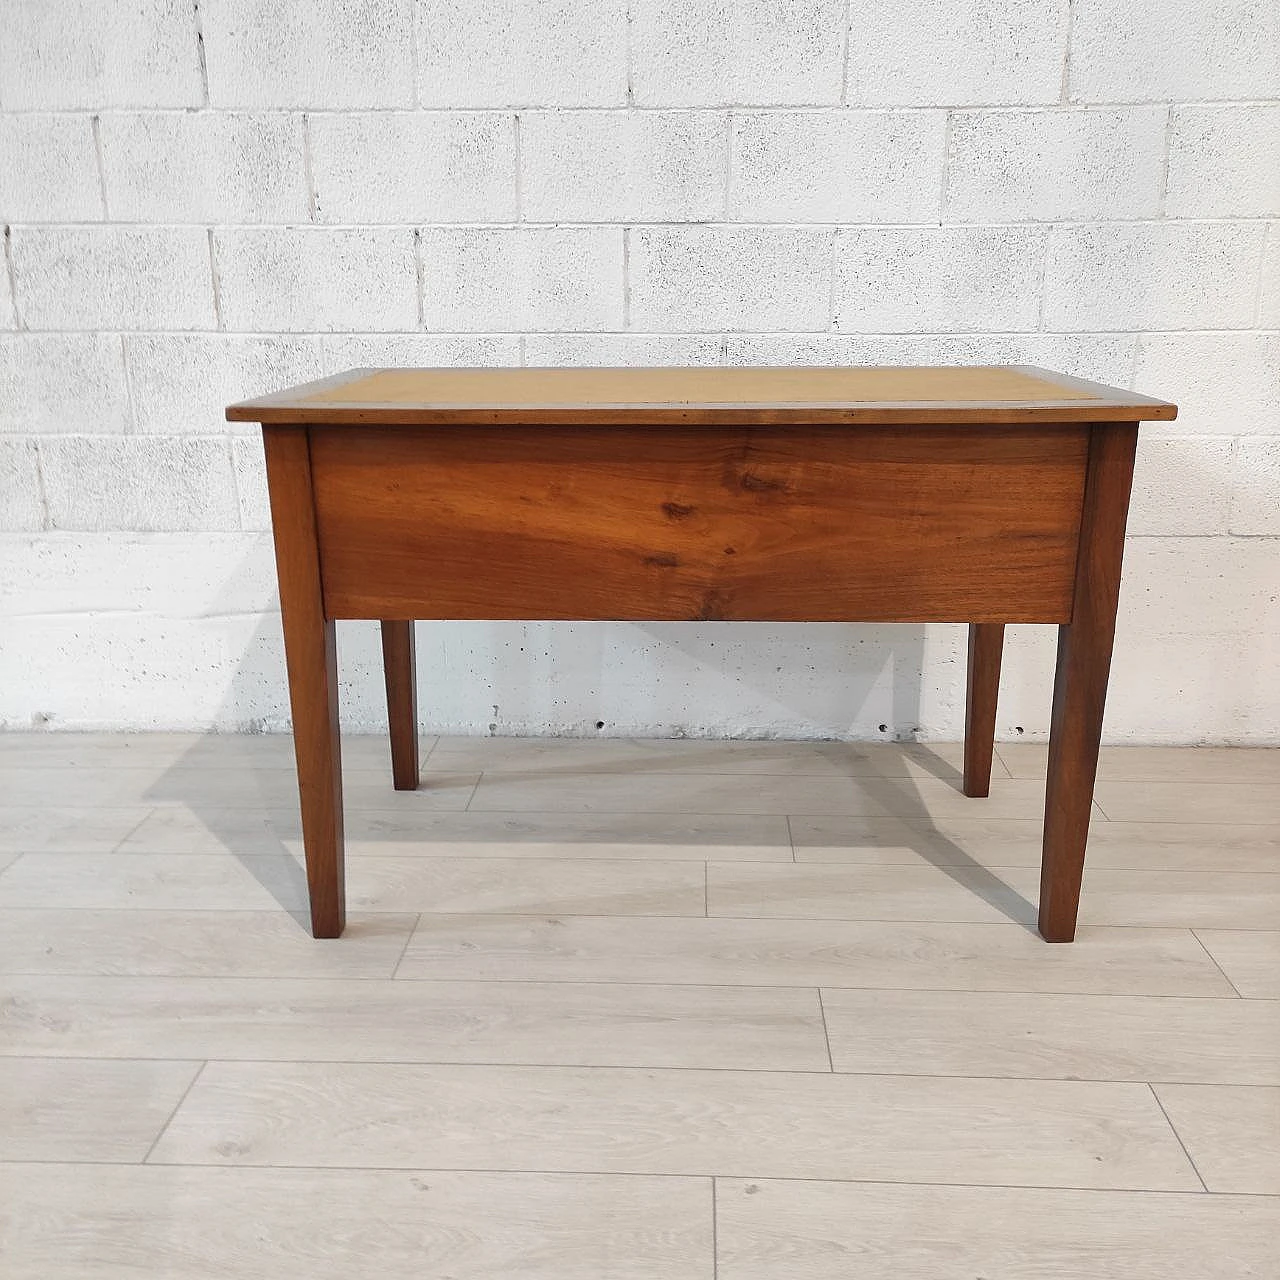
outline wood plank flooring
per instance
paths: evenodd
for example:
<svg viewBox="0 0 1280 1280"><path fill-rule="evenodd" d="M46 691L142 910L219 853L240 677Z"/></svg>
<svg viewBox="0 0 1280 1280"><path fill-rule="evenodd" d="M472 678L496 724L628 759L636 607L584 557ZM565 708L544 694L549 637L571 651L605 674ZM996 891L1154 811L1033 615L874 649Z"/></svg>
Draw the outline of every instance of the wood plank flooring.
<svg viewBox="0 0 1280 1280"><path fill-rule="evenodd" d="M0 1273L8 1280L274 1275L631 1280L927 1280L947 1276L1232 1280L1280 1273L1280 750L1113 748L1104 750L1078 942L1050 948L1032 933L1045 752L1022 743L999 748L990 801L960 797L956 746L479 739L423 740L423 790L395 794L382 738L345 740L351 925L341 941L309 938L289 739L265 737L0 734Z"/></svg>

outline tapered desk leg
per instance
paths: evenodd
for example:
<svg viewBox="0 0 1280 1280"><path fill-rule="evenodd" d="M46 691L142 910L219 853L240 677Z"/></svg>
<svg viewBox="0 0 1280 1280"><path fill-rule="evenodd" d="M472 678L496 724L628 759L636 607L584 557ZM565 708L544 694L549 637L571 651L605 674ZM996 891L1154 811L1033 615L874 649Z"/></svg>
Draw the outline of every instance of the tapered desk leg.
<svg viewBox="0 0 1280 1280"><path fill-rule="evenodd" d="M419 762L416 688L416 665L413 621L381 620L381 632L392 761L393 785L396 790L416 790L419 784Z"/></svg>
<svg viewBox="0 0 1280 1280"><path fill-rule="evenodd" d="M1005 628L1003 624L971 624L969 628L963 790L967 797L984 797L989 796L1000 671Z"/></svg>
<svg viewBox="0 0 1280 1280"><path fill-rule="evenodd" d="M1094 424L1091 434L1071 623L1060 627L1050 735L1039 917L1040 934L1049 942L1071 942L1074 937L1115 627L1126 521L1137 437L1137 424Z"/></svg>
<svg viewBox="0 0 1280 1280"><path fill-rule="evenodd" d="M265 426L264 440L275 543L313 936L332 939L341 935L345 922L344 853L335 634L334 622L324 615L307 428L302 426Z"/></svg>

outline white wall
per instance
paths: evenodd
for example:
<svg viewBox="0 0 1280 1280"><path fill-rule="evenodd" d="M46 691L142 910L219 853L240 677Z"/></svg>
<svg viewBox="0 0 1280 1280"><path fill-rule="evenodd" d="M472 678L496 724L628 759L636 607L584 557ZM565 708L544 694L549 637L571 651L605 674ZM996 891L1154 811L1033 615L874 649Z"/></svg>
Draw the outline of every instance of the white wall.
<svg viewBox="0 0 1280 1280"><path fill-rule="evenodd" d="M1277 742L1280 726L1280 7L1252 0L407 0L0 0L0 221L6 223L0 330L0 726L280 728L288 720L258 439L221 421L226 402L357 363L1035 362L1179 401L1181 418L1144 431L1108 727L1111 740ZM957 736L961 722L964 635L957 627L421 624L422 706L429 727L472 732L598 732ZM1047 627L1011 633L1000 718L1002 735L1044 734L1054 639ZM373 631L342 626L348 723L372 728L382 718Z"/></svg>

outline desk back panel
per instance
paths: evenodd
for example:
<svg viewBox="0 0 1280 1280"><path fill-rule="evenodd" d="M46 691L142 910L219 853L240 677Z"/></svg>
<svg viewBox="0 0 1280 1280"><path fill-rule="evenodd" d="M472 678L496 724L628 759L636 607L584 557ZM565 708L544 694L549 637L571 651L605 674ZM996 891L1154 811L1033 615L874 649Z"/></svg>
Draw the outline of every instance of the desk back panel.
<svg viewBox="0 0 1280 1280"><path fill-rule="evenodd" d="M626 427L603 431L586 427L351 427L315 425L308 427L325 611L332 618L1069 622L1089 437L1089 426L1013 427Z"/></svg>

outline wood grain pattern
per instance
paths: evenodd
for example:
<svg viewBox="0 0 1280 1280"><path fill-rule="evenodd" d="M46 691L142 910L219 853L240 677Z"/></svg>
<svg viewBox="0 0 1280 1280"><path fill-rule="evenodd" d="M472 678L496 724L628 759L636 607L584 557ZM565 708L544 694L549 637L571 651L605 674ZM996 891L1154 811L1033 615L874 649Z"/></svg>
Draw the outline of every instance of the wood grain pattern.
<svg viewBox="0 0 1280 1280"><path fill-rule="evenodd" d="M151 1155L151 1163L396 1167L680 1174L953 1181L961 1174L970 1182L1194 1190L1201 1186L1147 1086L1123 1083L884 1077L765 1072L323 1063L210 1063L188 1095Z"/></svg>
<svg viewBox="0 0 1280 1280"><path fill-rule="evenodd" d="M648 984L488 982L401 982L333 979L129 978L30 976L9 978L6 1002L0 1002L0 1054L65 1058L139 1056L193 1059L334 1060L336 1027L342 1029L340 1053L348 1061L524 1064L811 1071L828 1071L827 1046L817 992L812 988L736 988Z"/></svg>
<svg viewBox="0 0 1280 1280"><path fill-rule="evenodd" d="M313 479L307 431L294 427L269 427L263 432L285 645L313 935L321 939L341 936L345 921L345 907L342 784L335 632L323 600L313 494Z"/></svg>
<svg viewBox="0 0 1280 1280"><path fill-rule="evenodd" d="M1047 942L1069 942L1074 938L1116 620L1127 515L1139 428L1131 423L1096 424L1091 431L1073 606L1069 624L1060 627L1048 756L1039 928Z"/></svg>
<svg viewBox="0 0 1280 1280"><path fill-rule="evenodd" d="M1154 1089L1177 1133L1210 1192L1234 1192L1280 1196L1280 1087L1161 1083Z"/></svg>
<svg viewBox="0 0 1280 1280"><path fill-rule="evenodd" d="M70 908L0 910L0 973L16 973L178 976L390 978L417 918L415 914L353 914L341 947L318 947L296 920L277 906L271 910L133 910L122 919L120 909L90 910Z"/></svg>
<svg viewBox="0 0 1280 1280"><path fill-rule="evenodd" d="M1233 988L1189 930L1091 927L1088 948L1047 948L1023 925L809 920L633 917L622 927L611 917L425 916L407 948L398 976L417 979L496 978L516 972L528 980L654 982L992 991L1045 991L1196 996L1233 996Z"/></svg>
<svg viewBox="0 0 1280 1280"><path fill-rule="evenodd" d="M1005 424L1170 419L1177 415L1175 405L1031 366L943 367L726 367L354 370L228 407L229 421L406 425L445 424L591 425L595 426L720 424L734 426L767 424L956 423Z"/></svg>
<svg viewBox="0 0 1280 1280"><path fill-rule="evenodd" d="M346 1280L375 1273L382 1280L479 1280L512 1277L528 1280L706 1280L712 1275L711 1187L706 1179L443 1172L0 1165L0 1201L5 1211L5 1280L94 1280L154 1277L177 1280L278 1276Z"/></svg>
<svg viewBox="0 0 1280 1280"><path fill-rule="evenodd" d="M1200 930L1196 935L1242 996L1248 998L1280 1000L1280 931L1220 930Z"/></svg>
<svg viewBox="0 0 1280 1280"><path fill-rule="evenodd" d="M381 636L393 772L393 784L396 790L417 790L420 778L419 747L417 728L416 653L413 621L383 619L381 623Z"/></svg>
<svg viewBox="0 0 1280 1280"><path fill-rule="evenodd" d="M1280 1274L1280 1234L1275 1231L1277 1203L1258 1198L1109 1191L909 1186L881 1184L720 1179L717 1183L717 1280L923 1280L1095 1280L1104 1274L1131 1280L1243 1280Z"/></svg>
<svg viewBox="0 0 1280 1280"><path fill-rule="evenodd" d="M898 992L827 989L822 1000L836 1071L1030 1078L1094 1079L1280 1086L1280 1002L1223 998L1194 998L1012 993Z"/></svg>
<svg viewBox="0 0 1280 1280"><path fill-rule="evenodd" d="M197 1073L199 1064L191 1062L0 1057L0 1156L13 1161L67 1160L100 1161L142 1161Z"/></svg>
<svg viewBox="0 0 1280 1280"><path fill-rule="evenodd" d="M578 429L453 431L311 427L311 453L326 610L329 617L373 617L835 621L1065 621L1069 619L1088 428L961 429L755 430L637 428L609 433Z"/></svg>
<svg viewBox="0 0 1280 1280"><path fill-rule="evenodd" d="M1001 664L1004 639L1004 626L1000 624L971 624L968 633L967 682L963 786L964 795L971 797L989 796Z"/></svg>

